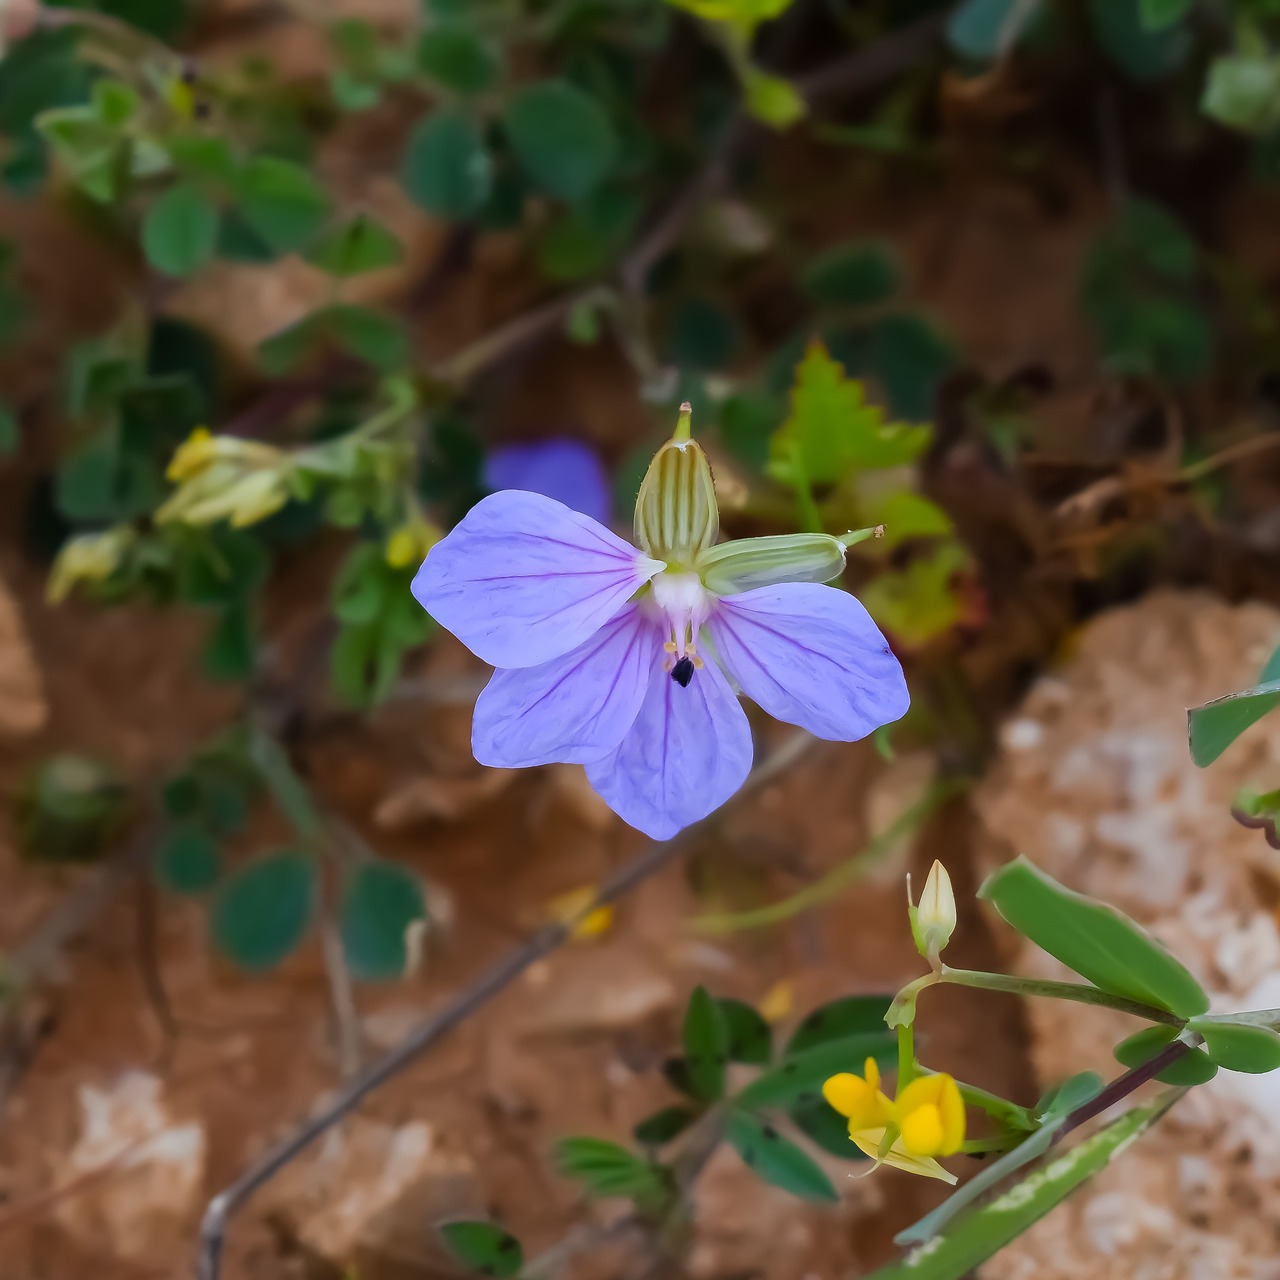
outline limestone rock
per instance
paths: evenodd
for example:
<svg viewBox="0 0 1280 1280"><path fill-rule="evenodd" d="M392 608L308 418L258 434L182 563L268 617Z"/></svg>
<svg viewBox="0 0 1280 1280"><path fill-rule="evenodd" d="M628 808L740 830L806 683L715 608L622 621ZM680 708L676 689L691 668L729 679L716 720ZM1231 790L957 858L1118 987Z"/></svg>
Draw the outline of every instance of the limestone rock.
<svg viewBox="0 0 1280 1280"><path fill-rule="evenodd" d="M55 1186L77 1188L59 1201L56 1216L61 1226L86 1246L117 1258L140 1261L161 1257L188 1233L200 1207L206 1150L205 1132L200 1122L176 1120L163 1100L161 1080L144 1072L130 1071L109 1087L80 1086L81 1135L55 1175Z"/></svg>
<svg viewBox="0 0 1280 1280"><path fill-rule="evenodd" d="M1280 716L1262 720L1210 769L1196 770L1188 756L1185 709L1252 683L1280 637L1280 613L1257 604L1232 607L1204 594L1163 592L1099 617L1081 633L1077 654L1060 670L1039 680L1004 730L1002 757L974 799L986 830L982 871L1022 852L1068 886L1114 903L1158 935L1206 986L1217 1012L1280 1004L1280 932L1275 911L1280 855L1229 817L1230 800L1244 784L1280 784ZM982 1268L983 1280L1117 1276L1139 1280L1273 1280L1280 1275L1274 1213L1258 1209L1280 1198L1280 1079L1225 1073L1185 1097L1164 1121L1079 1194ZM1033 1061L1045 1085L1081 1069L1118 1074L1109 1049L1135 1025L1118 1014L1055 1002L1030 1001ZM1013 943L1009 963L1017 972L1065 978L1062 967L1034 947Z"/></svg>

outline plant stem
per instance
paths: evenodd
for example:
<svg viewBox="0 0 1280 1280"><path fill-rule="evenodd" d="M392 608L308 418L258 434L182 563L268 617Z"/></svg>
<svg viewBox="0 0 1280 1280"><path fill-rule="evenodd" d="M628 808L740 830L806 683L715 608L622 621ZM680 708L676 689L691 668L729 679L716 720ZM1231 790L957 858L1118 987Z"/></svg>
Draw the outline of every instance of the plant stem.
<svg viewBox="0 0 1280 1280"><path fill-rule="evenodd" d="M901 1023L897 1028L898 1036L898 1069L896 1087L896 1092L900 1093L916 1076L916 1065L914 1053L914 1044L913 1023Z"/></svg>
<svg viewBox="0 0 1280 1280"><path fill-rule="evenodd" d="M1087 984L1069 983L950 968L944 965L937 977L938 982L1006 993L1053 998L1110 1008L1153 1022L1179 1027L1184 1026L1184 1020L1163 1009L1104 991Z"/></svg>

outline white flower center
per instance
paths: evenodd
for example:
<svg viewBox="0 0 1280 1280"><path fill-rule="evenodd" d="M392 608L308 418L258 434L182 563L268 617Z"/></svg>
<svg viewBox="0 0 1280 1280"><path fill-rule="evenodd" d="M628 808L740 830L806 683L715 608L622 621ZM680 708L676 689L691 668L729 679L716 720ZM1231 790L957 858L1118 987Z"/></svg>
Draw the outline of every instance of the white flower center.
<svg viewBox="0 0 1280 1280"><path fill-rule="evenodd" d="M700 628L710 613L715 598L703 585L696 572L674 572L667 570L652 579L652 600L664 624L670 628L670 638L666 643L667 652L673 656L669 669L688 657L695 668L701 666L701 660L696 657L696 639Z"/></svg>

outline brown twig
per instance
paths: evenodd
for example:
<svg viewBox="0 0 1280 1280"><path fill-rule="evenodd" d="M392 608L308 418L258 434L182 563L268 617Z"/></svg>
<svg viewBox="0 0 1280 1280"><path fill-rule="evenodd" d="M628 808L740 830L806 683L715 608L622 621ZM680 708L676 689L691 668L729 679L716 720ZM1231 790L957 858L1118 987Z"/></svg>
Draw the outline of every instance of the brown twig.
<svg viewBox="0 0 1280 1280"><path fill-rule="evenodd" d="M450 1001L439 1013L426 1021L397 1047L348 1083L326 1107L259 1159L237 1179L209 1202L202 1225L197 1266L198 1280L217 1280L224 1238L231 1216L262 1186L331 1127L357 1108L367 1097L505 989L538 960L563 945L580 922L581 915L618 900L687 851L691 838L719 819L723 809L670 840L653 844L605 883L591 904L579 916L543 927ZM730 805L747 796L785 772L807 752L815 741L809 734L798 731L754 770Z"/></svg>

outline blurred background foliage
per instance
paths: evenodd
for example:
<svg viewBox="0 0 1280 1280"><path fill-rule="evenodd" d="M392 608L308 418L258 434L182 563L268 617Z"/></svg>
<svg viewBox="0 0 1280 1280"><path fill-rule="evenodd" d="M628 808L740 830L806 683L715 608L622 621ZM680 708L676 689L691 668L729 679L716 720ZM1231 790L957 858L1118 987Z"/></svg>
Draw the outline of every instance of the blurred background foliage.
<svg viewBox="0 0 1280 1280"><path fill-rule="evenodd" d="M102 0L40 6L8 0L0 78L0 178L11 206L48 199L104 264L93 310L28 356L50 325L35 237L14 233L0 252L0 355L15 371L0 409L0 445L22 486L23 553L47 569L50 596L198 611L207 621L203 675L244 690L240 712L214 740L146 777L122 778L112 763L58 755L33 774L17 805L25 856L59 862L98 858L135 812L151 814L149 855L166 890L207 900L216 944L248 972L272 968L331 910L354 978L389 979L411 964L413 924L431 915L423 883L335 825L308 786L301 748L315 726L349 723L405 697L437 634L408 589L431 544L485 491L487 468L502 445L569 435L600 456L622 528L646 462L686 398L716 465L726 527L735 535L884 525L884 536L854 547L847 578L909 666L917 701L904 733L979 757L989 743L989 717L1096 607L1169 577L1272 592L1280 335L1274 260L1257 228L1237 244L1241 197L1274 212L1280 173L1280 0L423 0L419 5ZM1025 321L980 342L985 300L971 297L966 323L943 322L928 300L946 257L905 233L911 210L944 205L975 174L996 181L1051 222L1078 226L1072 315L1049 315L1037 301L1037 262L1007 246L1025 295ZM536 396L540 371L564 367L643 407L619 420L567 421ZM227 859L263 794L293 830L292 844ZM256 48L281 22L302 23L323 49L302 75ZM1065 327L1086 354L1055 350L1042 333ZM463 280L483 282L482 303L456 302Z"/></svg>

